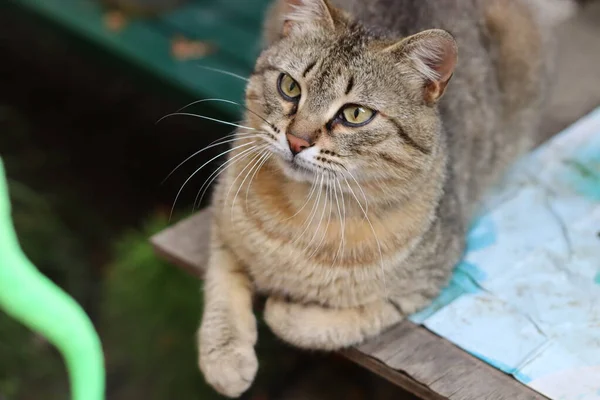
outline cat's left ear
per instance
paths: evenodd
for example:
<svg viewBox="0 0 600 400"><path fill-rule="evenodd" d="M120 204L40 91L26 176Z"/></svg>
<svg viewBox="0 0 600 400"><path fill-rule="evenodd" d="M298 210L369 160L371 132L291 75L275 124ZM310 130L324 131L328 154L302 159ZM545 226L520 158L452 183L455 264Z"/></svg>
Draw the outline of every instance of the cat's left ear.
<svg viewBox="0 0 600 400"><path fill-rule="evenodd" d="M333 10L327 0L284 0L285 6L285 12L283 17L284 21L282 28L282 35L287 36L294 27L298 27L307 26L313 24L318 24L323 26L328 29L335 30L335 24L333 14Z"/></svg>
<svg viewBox="0 0 600 400"><path fill-rule="evenodd" d="M265 34L268 44L272 43L277 40L290 34L295 30L301 33L303 29L310 29L316 26L324 28L328 30L334 30L338 20L342 17L342 13L329 4L328 0L277 0L271 7L265 21Z"/></svg>
<svg viewBox="0 0 600 400"><path fill-rule="evenodd" d="M416 34L387 47L383 51L392 53L400 65L408 66L413 72L423 90L424 101L429 104L434 104L441 98L454 72L458 59L458 50L456 42L452 35L446 31L438 29L431 29Z"/></svg>

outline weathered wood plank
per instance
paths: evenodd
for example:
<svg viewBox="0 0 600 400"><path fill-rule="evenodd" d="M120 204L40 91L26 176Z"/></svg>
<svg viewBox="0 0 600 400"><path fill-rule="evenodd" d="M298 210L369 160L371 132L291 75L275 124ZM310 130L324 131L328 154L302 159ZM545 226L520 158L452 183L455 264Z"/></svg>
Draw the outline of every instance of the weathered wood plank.
<svg viewBox="0 0 600 400"><path fill-rule="evenodd" d="M363 357L353 357L354 361L369 368L372 361L366 361L367 358L375 359L390 369L403 372L436 394L448 399L457 400L491 399L498 400L516 400L547 399L514 379L460 349L453 344L422 327L405 320L377 338L359 346L355 350Z"/></svg>
<svg viewBox="0 0 600 400"><path fill-rule="evenodd" d="M342 350L341 354L350 360L372 372L384 378L421 399L426 400L446 400L447 398L435 392L426 386L414 379L404 372L391 368L377 359L366 354L354 346L353 348Z"/></svg>
<svg viewBox="0 0 600 400"><path fill-rule="evenodd" d="M404 321L381 335L361 345L341 352L347 358L425 400L541 400L546 398L518 382L518 381L465 352L446 340L423 328L408 321ZM208 211L202 211L153 236L150 241L160 255L198 277L202 277L207 257L210 217Z"/></svg>
<svg viewBox="0 0 600 400"><path fill-rule="evenodd" d="M207 211L202 211L154 235L150 240L154 248L157 253L177 266L198 277L202 277L207 260L210 229L210 213Z"/></svg>

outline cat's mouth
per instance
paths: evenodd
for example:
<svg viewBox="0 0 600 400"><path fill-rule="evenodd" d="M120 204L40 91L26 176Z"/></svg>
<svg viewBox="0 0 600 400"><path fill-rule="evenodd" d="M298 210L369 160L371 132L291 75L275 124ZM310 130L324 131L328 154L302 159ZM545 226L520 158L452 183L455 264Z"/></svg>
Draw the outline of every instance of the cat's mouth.
<svg viewBox="0 0 600 400"><path fill-rule="evenodd" d="M296 156L281 160L283 165L283 170L286 176L294 180L305 182L312 182L320 174L319 170L316 165L310 165L313 164Z"/></svg>
<svg viewBox="0 0 600 400"><path fill-rule="evenodd" d="M297 157L292 157L292 158L289 162L290 167L294 170L297 171L313 175L317 172L312 168L311 168L309 164L305 161L296 156Z"/></svg>
<svg viewBox="0 0 600 400"><path fill-rule="evenodd" d="M273 146L270 150L276 155L276 159L282 170L287 177L297 181L312 182L320 176L327 172L327 168L318 164L312 159L315 155L314 152L309 149L294 155L287 149L281 148L284 146Z"/></svg>

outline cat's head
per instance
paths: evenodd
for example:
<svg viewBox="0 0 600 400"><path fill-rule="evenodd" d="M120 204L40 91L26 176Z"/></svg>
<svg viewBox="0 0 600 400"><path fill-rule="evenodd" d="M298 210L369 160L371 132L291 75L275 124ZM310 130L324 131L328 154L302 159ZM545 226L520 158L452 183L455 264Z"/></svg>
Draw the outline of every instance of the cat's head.
<svg viewBox="0 0 600 400"><path fill-rule="evenodd" d="M439 152L440 142L440 123L436 105L452 75L457 61L457 48L453 36L442 30L428 30L406 38L395 39L372 33L324 0L278 0L267 22L267 46L258 59L246 91L247 107L265 120L249 112L247 123L264 135L286 175L292 179L313 181L315 176L350 173L358 180L398 178L406 181L428 167Z"/></svg>

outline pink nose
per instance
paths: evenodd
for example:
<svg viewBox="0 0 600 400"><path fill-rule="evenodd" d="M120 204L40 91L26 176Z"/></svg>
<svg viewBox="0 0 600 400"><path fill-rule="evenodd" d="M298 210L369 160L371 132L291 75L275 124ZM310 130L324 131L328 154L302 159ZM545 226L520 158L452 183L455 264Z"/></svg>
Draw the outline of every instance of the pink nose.
<svg viewBox="0 0 600 400"><path fill-rule="evenodd" d="M309 142L304 139L298 137L288 133L286 135L289 145L290 149L294 155L298 154L298 153L307 148L311 146L310 145Z"/></svg>

